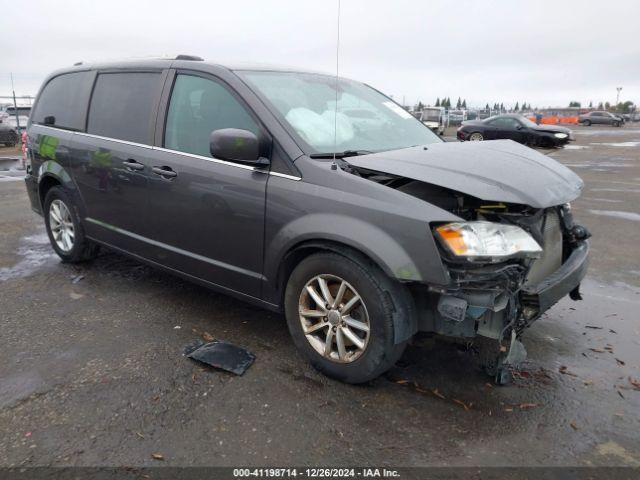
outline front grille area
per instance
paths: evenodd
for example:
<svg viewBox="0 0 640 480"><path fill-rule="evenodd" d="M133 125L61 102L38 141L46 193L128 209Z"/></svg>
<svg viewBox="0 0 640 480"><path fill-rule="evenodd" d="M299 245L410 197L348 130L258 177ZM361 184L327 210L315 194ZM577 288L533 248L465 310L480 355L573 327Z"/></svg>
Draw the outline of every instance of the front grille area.
<svg viewBox="0 0 640 480"><path fill-rule="evenodd" d="M562 252L563 242L562 231L559 217L557 211L555 209L547 211L543 221L545 226L540 225L543 230L543 252L541 257L535 260L526 279L525 286L536 284L557 270L562 265Z"/></svg>

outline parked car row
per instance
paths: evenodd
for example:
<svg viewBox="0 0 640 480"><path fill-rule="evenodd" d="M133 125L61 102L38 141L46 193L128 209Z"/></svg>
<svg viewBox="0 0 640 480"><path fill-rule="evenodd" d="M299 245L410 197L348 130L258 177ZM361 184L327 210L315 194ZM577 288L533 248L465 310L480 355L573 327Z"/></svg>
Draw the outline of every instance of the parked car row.
<svg viewBox="0 0 640 480"><path fill-rule="evenodd" d="M0 144L3 144L7 146L15 146L25 131L28 123L31 106L20 106L16 108L12 105L2 105L0 108Z"/></svg>
<svg viewBox="0 0 640 480"><path fill-rule="evenodd" d="M32 106L18 106L17 108L12 105L4 105L0 106L0 124L14 128L20 134L25 131L31 111Z"/></svg>
<svg viewBox="0 0 640 480"><path fill-rule="evenodd" d="M17 112L17 116L22 116L29 117L31 110L32 106L20 106L16 107L10 104L5 104L0 107L0 120L6 117L14 116L15 118Z"/></svg>

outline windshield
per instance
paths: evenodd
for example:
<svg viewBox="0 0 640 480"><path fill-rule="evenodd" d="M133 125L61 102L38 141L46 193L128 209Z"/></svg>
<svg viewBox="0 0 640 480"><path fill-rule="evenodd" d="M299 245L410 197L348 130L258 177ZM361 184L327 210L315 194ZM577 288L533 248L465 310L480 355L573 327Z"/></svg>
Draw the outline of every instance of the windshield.
<svg viewBox="0 0 640 480"><path fill-rule="evenodd" d="M285 123L308 147L309 153L355 151L365 151L376 152L440 142L439 138L408 112L388 98L364 84L340 78L337 84L337 115L336 110L336 78L327 75L302 73L241 71L239 75L251 85Z"/></svg>
<svg viewBox="0 0 640 480"><path fill-rule="evenodd" d="M537 126L536 123L532 122L531 120L524 116L518 116L518 120L523 124L528 127L535 127Z"/></svg>

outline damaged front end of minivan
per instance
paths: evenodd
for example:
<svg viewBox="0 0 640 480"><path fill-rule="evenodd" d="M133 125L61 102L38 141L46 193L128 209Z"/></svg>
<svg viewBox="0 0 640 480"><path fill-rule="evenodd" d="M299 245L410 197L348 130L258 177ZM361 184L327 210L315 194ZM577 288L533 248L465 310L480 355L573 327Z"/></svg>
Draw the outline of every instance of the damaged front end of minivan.
<svg viewBox="0 0 640 480"><path fill-rule="evenodd" d="M418 330L443 335L474 346L486 371L499 383L507 383L510 377L510 367L516 366L526 358L526 351L520 340L522 332L566 294L575 301L581 299L579 288L588 266L589 236L587 229L574 223L569 201L577 197L582 187L582 181L576 176L561 179L568 187L564 194L549 180L546 186L555 191L545 198L530 201L534 205L498 200L484 200L468 193L455 189L431 183L425 180L438 178L433 172L445 168L425 160L423 166L431 170L411 169L411 177L399 174L407 171L382 172L373 168L381 166L364 157L344 167L349 172L411 195L456 215L461 220L453 223L434 221L429 223L449 278L448 285L409 284L418 312ZM485 190L490 198L525 196L524 188L493 179L491 189ZM478 177L470 173L467 183L479 193ZM405 161L411 158L402 152ZM565 199L564 203L552 204Z"/></svg>
<svg viewBox="0 0 640 480"><path fill-rule="evenodd" d="M525 360L526 352L519 339L521 334L550 307L567 294L574 300L580 299L579 286L588 266L588 233L585 228L574 224L569 204L537 210L501 204L488 205L482 204L473 213L473 221L435 226L434 233L440 244L442 257L451 278L450 284L444 288L431 288L438 296L427 310L425 329L445 335L466 339L475 338L483 365L501 384L508 380L509 368ZM492 229L494 234L485 234L482 241L468 231ZM478 255L474 248L489 250Z"/></svg>

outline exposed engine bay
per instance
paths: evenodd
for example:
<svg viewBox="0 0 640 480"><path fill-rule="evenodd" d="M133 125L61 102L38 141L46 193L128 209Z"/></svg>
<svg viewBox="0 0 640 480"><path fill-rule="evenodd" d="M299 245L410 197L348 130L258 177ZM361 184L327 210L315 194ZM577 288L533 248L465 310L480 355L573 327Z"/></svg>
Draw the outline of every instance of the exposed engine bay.
<svg viewBox="0 0 640 480"><path fill-rule="evenodd" d="M580 249L589 250L585 240L591 235L584 227L574 224L569 203L545 208L536 208L526 205L483 200L460 192L421 181L353 166L343 161L340 166L346 171L413 196L452 213L466 221L485 221L518 226L530 234L542 248L542 254L537 258L513 258L492 262L472 262L451 256L441 247L442 259L449 273L450 281L446 287L430 285L410 285L419 315L418 330L455 338L459 341L473 343L479 352L483 366L500 384L509 380L509 366L515 366L526 358L526 351L519 340L522 332L567 293L574 300L580 300L579 279L566 292L558 289L553 281L559 276L566 285L563 269L574 251Z"/></svg>

